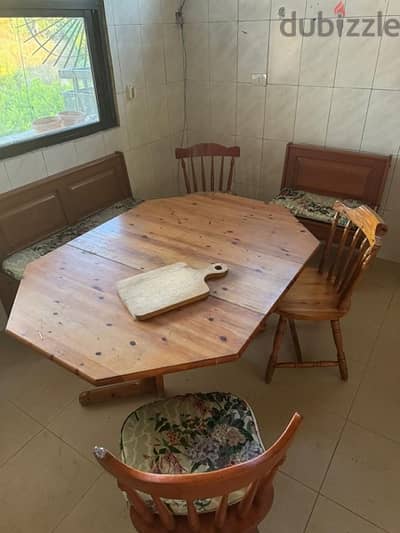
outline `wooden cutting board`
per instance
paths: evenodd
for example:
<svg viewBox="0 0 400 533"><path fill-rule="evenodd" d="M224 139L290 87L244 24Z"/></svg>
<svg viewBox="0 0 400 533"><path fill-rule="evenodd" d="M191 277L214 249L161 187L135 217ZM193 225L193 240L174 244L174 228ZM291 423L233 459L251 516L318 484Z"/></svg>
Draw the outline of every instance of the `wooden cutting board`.
<svg viewBox="0 0 400 533"><path fill-rule="evenodd" d="M117 283L117 287L120 297L134 317L139 320L145 320L196 301L206 298L210 291L205 279L224 277L228 271L228 267L222 263L210 264L206 269L195 269L182 262L174 264L137 275Z"/></svg>

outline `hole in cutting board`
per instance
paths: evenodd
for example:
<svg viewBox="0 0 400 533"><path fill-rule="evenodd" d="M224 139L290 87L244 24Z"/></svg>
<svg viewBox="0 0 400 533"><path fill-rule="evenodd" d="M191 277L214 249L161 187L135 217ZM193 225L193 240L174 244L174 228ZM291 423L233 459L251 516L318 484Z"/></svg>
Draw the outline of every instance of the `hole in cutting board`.
<svg viewBox="0 0 400 533"><path fill-rule="evenodd" d="M220 271L222 270L222 266L220 265L215 265L214 268L215 270Z"/></svg>

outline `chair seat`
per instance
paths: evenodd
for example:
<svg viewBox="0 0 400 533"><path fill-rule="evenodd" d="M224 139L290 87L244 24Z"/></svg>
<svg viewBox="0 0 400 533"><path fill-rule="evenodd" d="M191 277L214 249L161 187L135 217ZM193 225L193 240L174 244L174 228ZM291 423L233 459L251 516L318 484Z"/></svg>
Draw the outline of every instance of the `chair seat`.
<svg viewBox="0 0 400 533"><path fill-rule="evenodd" d="M306 267L299 276L293 285L288 291L280 300L277 307L276 312L287 318L297 320L337 320L346 314L349 308L349 303L345 306L339 308L339 300L340 296L332 283L327 281L326 274L320 274L317 268L311 267Z"/></svg>
<svg viewBox="0 0 400 533"><path fill-rule="evenodd" d="M330 224L336 213L333 207L335 203L339 198L311 193L306 191L287 188L281 191L279 195L274 198L271 202L288 208L292 214L298 217ZM360 201L351 199L342 200L348 207L357 207L363 204ZM346 217L340 216L338 224L344 227L347 221Z"/></svg>
<svg viewBox="0 0 400 533"><path fill-rule="evenodd" d="M66 227L49 237L22 250L15 253L4 260L2 264L2 270L9 276L18 281L22 279L25 268L31 262L41 257L65 244L107 221L127 211L135 206L137 202L131 198L127 198L86 218L71 226Z"/></svg>
<svg viewBox="0 0 400 533"><path fill-rule="evenodd" d="M162 474L179 474L208 472L217 470L253 459L265 451L253 412L246 402L229 393L200 393L176 397L152 403L141 407L128 416L121 430L121 458L124 463L141 471ZM212 498L205 500L199 500L194 503L199 513L208 513L217 510L220 498ZM188 510L184 500L165 500L172 512L177 515L186 515ZM237 503L243 498L246 490L233 492L228 500L230 505ZM151 496L142 494L144 501L152 506Z"/></svg>

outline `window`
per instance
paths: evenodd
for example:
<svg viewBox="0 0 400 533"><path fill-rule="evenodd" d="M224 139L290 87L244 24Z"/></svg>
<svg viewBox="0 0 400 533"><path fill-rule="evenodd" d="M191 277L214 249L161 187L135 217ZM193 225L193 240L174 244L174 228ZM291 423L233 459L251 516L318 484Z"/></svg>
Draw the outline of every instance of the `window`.
<svg viewBox="0 0 400 533"><path fill-rule="evenodd" d="M0 157L8 157L93 133L117 125L115 105L103 6L100 0L14 0L9 2L2 0L0 10Z"/></svg>

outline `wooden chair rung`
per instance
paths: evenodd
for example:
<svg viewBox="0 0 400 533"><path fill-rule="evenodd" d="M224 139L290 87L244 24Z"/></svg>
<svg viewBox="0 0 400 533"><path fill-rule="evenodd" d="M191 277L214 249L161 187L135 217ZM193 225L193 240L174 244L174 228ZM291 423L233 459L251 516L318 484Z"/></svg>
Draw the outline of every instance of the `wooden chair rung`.
<svg viewBox="0 0 400 533"><path fill-rule="evenodd" d="M276 363L275 367L278 368L314 368L329 367L333 367L338 366L338 361L332 361L326 360L328 361L311 361L305 362L307 361L299 362L282 362Z"/></svg>

